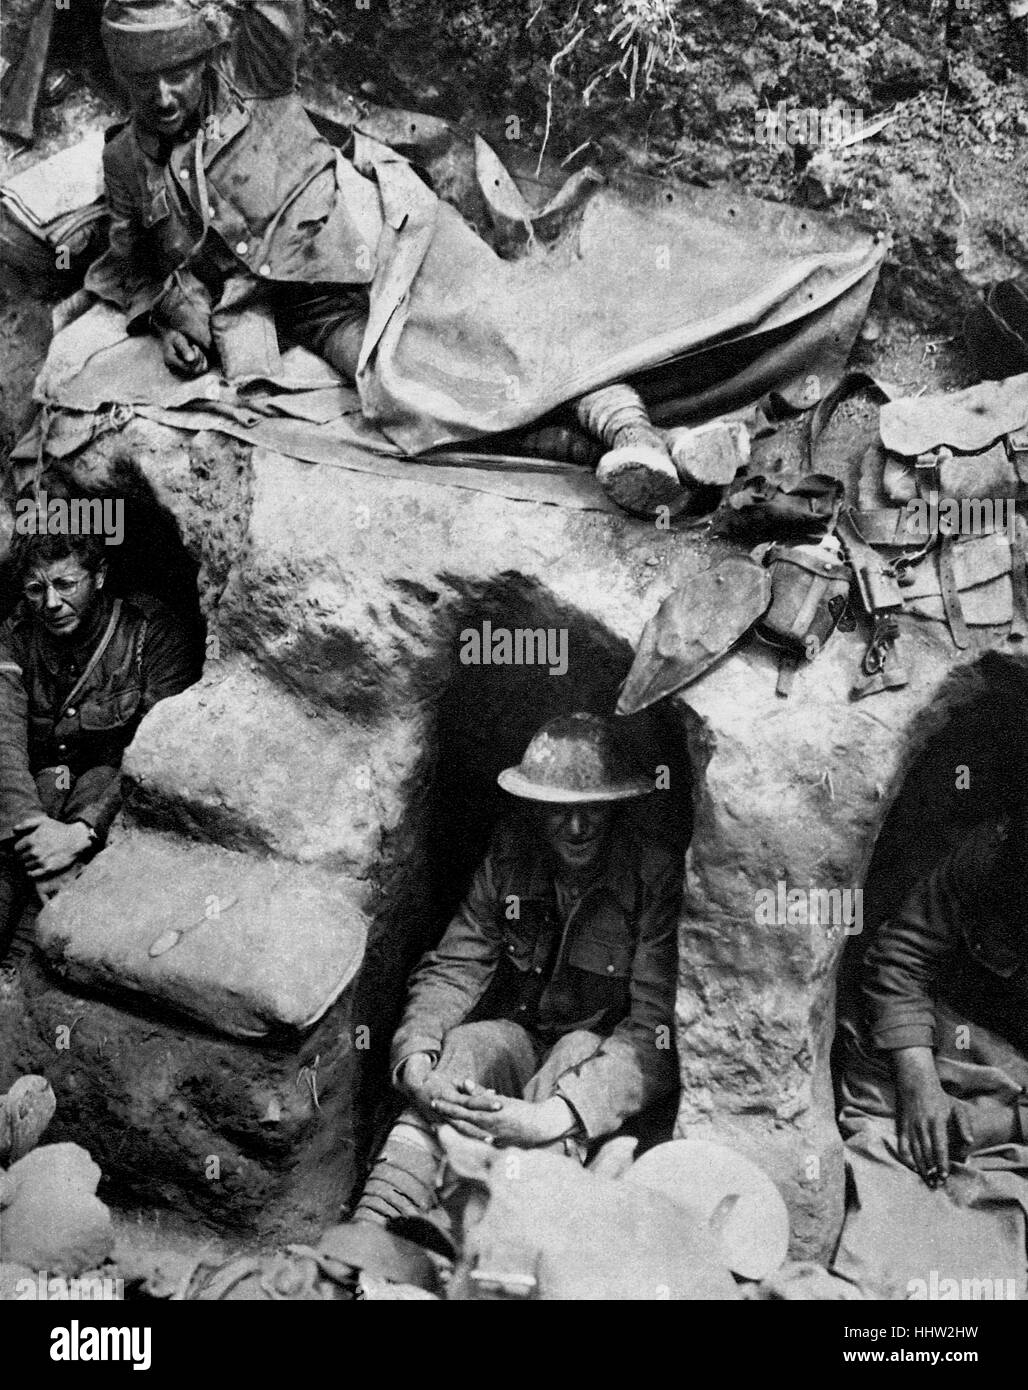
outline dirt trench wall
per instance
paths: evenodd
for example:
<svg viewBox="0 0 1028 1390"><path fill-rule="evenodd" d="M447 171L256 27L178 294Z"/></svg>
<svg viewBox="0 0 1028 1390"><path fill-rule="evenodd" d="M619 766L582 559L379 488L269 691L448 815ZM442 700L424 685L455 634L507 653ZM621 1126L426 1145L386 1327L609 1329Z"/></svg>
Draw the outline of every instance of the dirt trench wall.
<svg viewBox="0 0 1028 1390"><path fill-rule="evenodd" d="M93 1123L123 1136L118 1147L98 1138L115 1183L154 1173L154 1199L186 1202L216 1223L223 1196L194 1178L218 1133L244 1141L260 1180L242 1181L230 1204L232 1221L281 1232L332 1219L355 1176L354 1156L381 1115L384 1057L411 962L440 929L478 856L500 802L491 780L545 717L578 707L609 709L644 624L667 592L722 556L725 544L686 533L668 533L600 509L574 509L502 496L494 475L467 475L467 486L443 486L424 465L396 478L297 462L207 436L186 444L166 429L135 420L121 435L198 562L210 653L202 683L151 712L128 754L129 812L107 851L63 897L69 915L104 865L106 910L150 932L177 880L228 854L244 877L324 885L324 930L360 930L368 938L362 974L319 1028L283 1043L230 1044L246 1057L246 1085L219 1087L200 1127L154 1153L152 1127L158 1109L173 1115L189 1078L195 1031L162 1017L176 1057L153 1101L146 1049L119 1048L117 1065L82 1070L75 1138L93 1149ZM908 637L909 686L855 705L846 698L863 648L859 634L838 634L785 701L774 695L776 669L769 650L749 641L636 732L650 760L660 748L674 775L659 831L679 835L685 875L675 1027L682 1081L677 1133L720 1136L757 1159L778 1183L790 1207L795 1253L825 1257L839 1228L844 1188L830 1077L835 975L846 933L785 919L769 926L755 908L759 889L860 886L883 818L925 736L924 711L953 699L952 670L972 670L976 647L958 657L941 625L923 623ZM566 627L568 673L462 666L460 632L487 617L495 624ZM47 1070L55 1005L34 975L31 1038L18 1057ZM282 1109L283 1140L263 1124L271 1072ZM340 1055L332 1039L366 1027L370 1046ZM110 456L97 445L80 463L95 483ZM320 1053L320 1107L307 1098L307 1071ZM208 1032L205 1057L217 1077L219 1041ZM121 1001L130 1034L141 1005ZM88 1089L103 1084L104 1107L89 1106ZM75 1012L109 1008L84 994Z"/></svg>

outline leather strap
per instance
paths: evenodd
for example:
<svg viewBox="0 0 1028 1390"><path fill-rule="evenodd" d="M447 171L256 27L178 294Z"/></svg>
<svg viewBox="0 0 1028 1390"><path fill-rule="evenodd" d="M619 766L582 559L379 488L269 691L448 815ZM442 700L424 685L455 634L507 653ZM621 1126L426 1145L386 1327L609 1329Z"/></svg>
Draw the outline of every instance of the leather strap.
<svg viewBox="0 0 1028 1390"><path fill-rule="evenodd" d="M938 567L941 595L945 614L953 641L958 649L965 650L971 643L960 598L953 563L953 537L947 533L940 536L938 551Z"/></svg>
<svg viewBox="0 0 1028 1390"><path fill-rule="evenodd" d="M882 612L902 610L903 600L893 566L868 543L857 524L859 513L847 508L839 514L836 531L855 576L865 609L872 618Z"/></svg>
<svg viewBox="0 0 1028 1390"><path fill-rule="evenodd" d="M108 646L118 625L122 607L122 599L114 598L111 615L106 628L86 667L60 707L57 718L62 718L83 688L96 667Z"/></svg>
<svg viewBox="0 0 1028 1390"><path fill-rule="evenodd" d="M815 471L814 453L816 444L839 404L859 390L869 390L884 404L892 399L890 391L866 371L852 371L843 376L827 394L823 396L809 417L807 429L806 450L808 471Z"/></svg>
<svg viewBox="0 0 1028 1390"><path fill-rule="evenodd" d="M933 495L937 497L941 495L940 464L940 451L917 456L914 466L914 477L917 494L922 500L930 501Z"/></svg>
<svg viewBox="0 0 1028 1390"><path fill-rule="evenodd" d="M776 694L783 698L788 698L791 692L797 672L802 660L791 653L782 650L779 655L778 675L776 685Z"/></svg>
<svg viewBox="0 0 1028 1390"><path fill-rule="evenodd" d="M851 690L851 699L856 700L890 689L901 688L909 682L904 668L900 664L893 663L872 675L859 678Z"/></svg>
<svg viewBox="0 0 1028 1390"><path fill-rule="evenodd" d="M1011 572L1013 609L1009 637L1018 641L1028 639L1028 521L1018 513L1015 518L1014 531L1011 541Z"/></svg>
<svg viewBox="0 0 1028 1390"><path fill-rule="evenodd" d="M872 637L861 664L862 674L851 689L850 698L856 700L889 689L899 688L907 684L908 678L905 669L899 660L896 650L899 635L899 626L895 613L876 615Z"/></svg>
<svg viewBox="0 0 1028 1390"><path fill-rule="evenodd" d="M866 541L857 526L854 513L848 509L840 514L837 533L855 575L862 602L872 621L872 633L861 664L862 674L851 688L850 697L855 700L905 685L909 679L896 651L900 633L897 616L903 609L903 600L894 571Z"/></svg>

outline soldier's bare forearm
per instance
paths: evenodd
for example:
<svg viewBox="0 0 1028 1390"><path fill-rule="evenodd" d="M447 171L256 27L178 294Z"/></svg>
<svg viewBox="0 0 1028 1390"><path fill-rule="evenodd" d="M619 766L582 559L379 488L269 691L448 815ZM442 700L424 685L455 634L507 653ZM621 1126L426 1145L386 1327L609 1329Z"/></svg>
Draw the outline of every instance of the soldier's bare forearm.
<svg viewBox="0 0 1028 1390"><path fill-rule="evenodd" d="M914 1084L923 1080L937 1082L938 1078L932 1049L928 1047L909 1047L895 1050L892 1054L892 1065L897 1082L901 1085L907 1082Z"/></svg>

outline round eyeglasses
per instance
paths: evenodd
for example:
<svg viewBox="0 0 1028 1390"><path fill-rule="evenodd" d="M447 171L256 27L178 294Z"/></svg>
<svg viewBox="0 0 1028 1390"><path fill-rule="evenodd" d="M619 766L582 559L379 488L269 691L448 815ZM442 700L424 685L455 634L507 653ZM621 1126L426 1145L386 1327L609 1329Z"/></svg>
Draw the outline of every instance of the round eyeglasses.
<svg viewBox="0 0 1028 1390"><path fill-rule="evenodd" d="M36 581L30 581L23 586L23 594L30 603L39 603L45 600L47 593L51 588L62 599L68 598L75 594L89 576L85 574L77 578L60 576L48 582Z"/></svg>

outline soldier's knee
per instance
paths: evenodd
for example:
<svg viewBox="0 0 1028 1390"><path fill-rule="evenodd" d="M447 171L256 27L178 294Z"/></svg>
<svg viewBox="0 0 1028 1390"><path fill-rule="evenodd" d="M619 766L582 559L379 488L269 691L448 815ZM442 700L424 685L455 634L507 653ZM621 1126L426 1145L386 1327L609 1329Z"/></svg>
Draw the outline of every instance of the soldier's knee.
<svg viewBox="0 0 1028 1390"><path fill-rule="evenodd" d="M593 1055L601 1046L604 1040L603 1036L586 1029L579 1029L564 1035L554 1046L549 1055L551 1059L559 1058L569 1065Z"/></svg>

